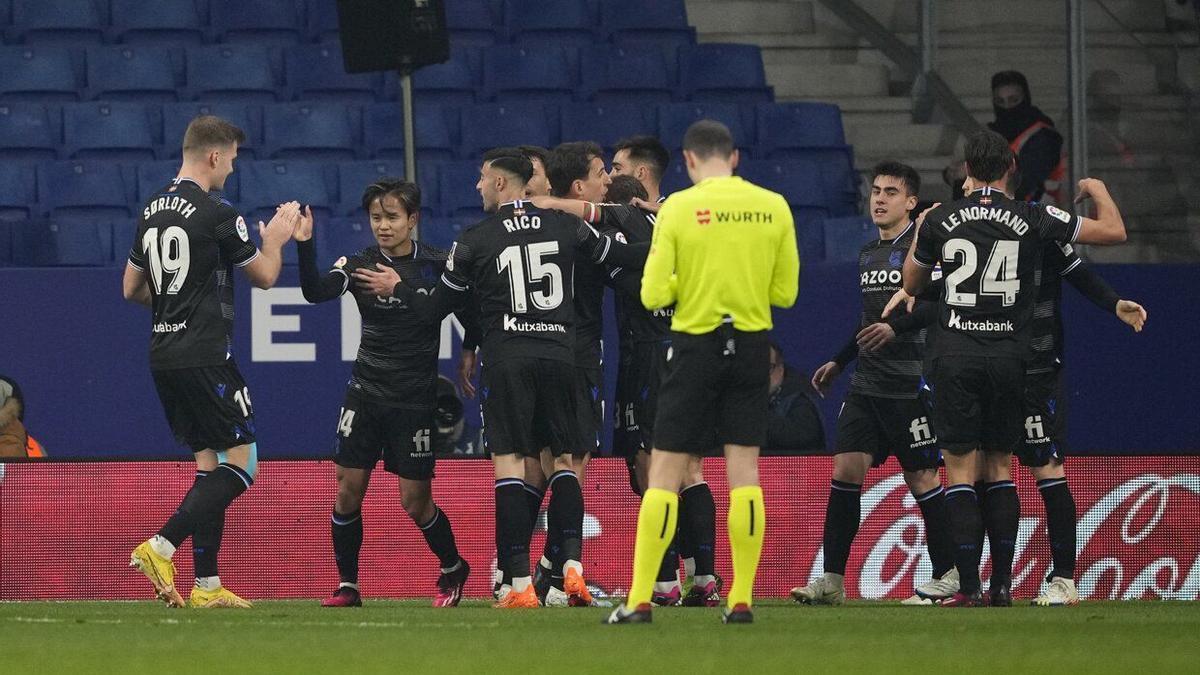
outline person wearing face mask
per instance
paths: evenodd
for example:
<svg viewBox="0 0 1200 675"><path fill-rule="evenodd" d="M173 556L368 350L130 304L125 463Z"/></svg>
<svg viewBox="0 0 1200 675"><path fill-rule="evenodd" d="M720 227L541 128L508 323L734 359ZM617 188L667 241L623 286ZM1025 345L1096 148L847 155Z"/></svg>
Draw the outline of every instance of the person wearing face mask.
<svg viewBox="0 0 1200 675"><path fill-rule="evenodd" d="M1055 127L1053 120L1032 104L1030 88L1024 75L1016 71L1002 71L993 75L991 82L995 120L987 126L1005 137L1017 159L1017 177L1014 198L1021 201L1038 201L1051 200L1059 204L1060 188L1066 173L1066 162L1063 137Z"/></svg>

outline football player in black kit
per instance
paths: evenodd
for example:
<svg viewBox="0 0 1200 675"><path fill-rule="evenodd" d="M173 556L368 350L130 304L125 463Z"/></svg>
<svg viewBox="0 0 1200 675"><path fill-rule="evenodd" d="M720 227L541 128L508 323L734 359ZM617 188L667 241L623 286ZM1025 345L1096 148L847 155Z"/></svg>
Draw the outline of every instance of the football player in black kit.
<svg viewBox="0 0 1200 675"><path fill-rule="evenodd" d="M947 475L946 501L960 579L960 591L940 604L949 607L982 606L979 573L979 544L986 526L992 551L992 574L988 601L994 606L1011 605L1011 569L1019 521L1019 503L1011 475L1011 455L1018 450L1024 437L1025 368L1030 357L1034 310L1037 298L1036 275L1041 268L1046 242L1116 244L1125 240L1125 223L1102 182L1085 178L1078 183L1080 196L1092 196L1098 209L1096 219L1074 216L1052 206L1027 204L1010 199L1003 192L1016 163L1006 140L994 132L979 132L969 137L965 155L972 190L963 200L936 206L925 214L903 269L904 291L911 299L927 286L934 265L941 263L944 282L925 373L932 390L932 418L943 452ZM985 484L982 511L974 483L981 478Z"/></svg>
<svg viewBox="0 0 1200 675"><path fill-rule="evenodd" d="M332 541L341 584L321 605L332 607L361 606L358 583L359 555L363 540L362 504L373 468L382 454L385 470L398 476L402 507L419 529L441 565L433 607L457 606L470 569L458 552L448 516L432 501L431 486L435 464L433 444L440 320L429 320L392 294L392 289L401 278L420 289L431 290L444 269L448 253L412 239L420 215L421 193L417 184L384 177L367 187L361 199L378 244L337 260L323 277L317 269L311 213L306 210L295 235L299 256L301 285L305 299L312 303L330 301L351 291L362 317L362 337L344 403L338 415L335 459L338 489L332 517Z"/></svg>
<svg viewBox="0 0 1200 675"><path fill-rule="evenodd" d="M879 238L863 246L858 257L863 308L855 332L835 358L817 369L811 384L822 393L851 360L859 358L849 393L838 416L837 444L823 533L823 574L807 585L792 589L793 599L806 604L839 604L844 601L844 578L847 559L860 523L860 490L868 469L882 465L890 455L895 455L902 468L904 479L919 507L924 521L933 578L916 588L918 597L936 599L951 596L959 589L946 515L944 491L938 475L939 455L936 437L929 424L927 394L922 388L922 370L926 333L925 327L909 332L880 321L881 311L900 288L903 263L916 230L909 213L917 206L920 176L912 167L895 162L884 162L875 166L871 192L871 218L879 230ZM889 346L874 352L870 340L877 332L892 337ZM892 322L921 320L905 314Z"/></svg>
<svg viewBox="0 0 1200 675"><path fill-rule="evenodd" d="M233 268L240 268L257 288L272 288L280 272L282 247L291 237L301 213L295 201L281 206L268 224L259 223L262 251L251 243L246 223L231 204L214 193L222 189L245 136L239 128L215 116L200 116L190 123L183 138L182 165L177 177L150 197L141 214L123 278L124 299L152 307L150 368L161 403L175 438L193 451L197 468L195 482L173 515L155 535L132 551L130 564L150 578L158 597L174 608L185 604L174 584L175 570L172 559L178 545L191 536L196 580L188 602L193 607L250 607L249 603L221 586L217 563L227 507L252 484L257 470L256 434L250 393L232 357L232 328L234 313Z"/></svg>

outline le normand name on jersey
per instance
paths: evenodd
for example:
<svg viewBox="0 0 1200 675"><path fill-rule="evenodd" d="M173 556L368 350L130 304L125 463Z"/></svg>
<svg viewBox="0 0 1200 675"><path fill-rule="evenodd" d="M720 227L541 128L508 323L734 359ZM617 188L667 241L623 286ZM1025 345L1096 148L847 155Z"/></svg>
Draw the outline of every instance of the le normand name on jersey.
<svg viewBox="0 0 1200 675"><path fill-rule="evenodd" d="M152 216L162 211L167 210L178 212L185 218L189 218L196 211L196 207L185 198L177 195L160 197L148 203L144 209L143 218L148 219Z"/></svg>
<svg viewBox="0 0 1200 675"><path fill-rule="evenodd" d="M1017 235L1022 236L1027 233L1030 227L1028 223L1012 210L997 207L967 206L949 214L940 224L949 232L961 225L968 222L988 220L1005 225L1012 229Z"/></svg>

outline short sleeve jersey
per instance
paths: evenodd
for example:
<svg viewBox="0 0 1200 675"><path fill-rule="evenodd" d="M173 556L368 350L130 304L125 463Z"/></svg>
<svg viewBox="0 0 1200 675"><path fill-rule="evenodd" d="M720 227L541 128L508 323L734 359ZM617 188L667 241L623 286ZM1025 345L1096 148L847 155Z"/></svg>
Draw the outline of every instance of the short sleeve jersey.
<svg viewBox="0 0 1200 675"><path fill-rule="evenodd" d="M150 364L152 369L159 370L220 365L232 358L232 334L234 315L233 268L248 265L259 253L251 241L246 223L229 202L204 190L195 182L182 177L154 193L146 203L138 219L136 235L128 257L129 265L146 273L152 298L152 334L150 344Z"/></svg>
<svg viewBox="0 0 1200 675"><path fill-rule="evenodd" d="M851 381L851 390L857 393L883 398L912 399L917 397L920 386L927 329L898 333L893 340L877 351L859 350L858 363ZM882 312L891 298L902 286L902 266L915 233L915 226L911 224L897 238L889 240L878 239L863 246L859 255L860 285L863 310L860 319L860 329L879 322Z"/></svg>
<svg viewBox="0 0 1200 675"><path fill-rule="evenodd" d="M626 334L635 342L656 342L671 339L671 320L674 314L674 308L670 307L654 310L645 310L639 297L629 297L619 292L616 296L616 310L622 329L622 340ZM619 239L631 244L648 242L652 240L656 214L636 207L620 204L602 204L600 208L600 226L602 231L612 230Z"/></svg>
<svg viewBox="0 0 1200 675"><path fill-rule="evenodd" d="M1042 267L1037 271L1038 294L1034 309L1031 345L1032 357L1027 369L1029 373L1051 372L1062 364L1064 356L1063 328L1061 314L1062 278L1084 263L1070 243L1050 242L1045 245Z"/></svg>
<svg viewBox="0 0 1200 675"><path fill-rule="evenodd" d="M597 233L579 218L556 210L541 210L522 200L502 204L497 211L463 233L452 247L442 282L450 289L461 292L470 290L478 304L482 358L485 364L512 358L542 358L574 363L575 314L574 299L574 272L576 261L584 258L579 251L597 242Z"/></svg>
<svg viewBox="0 0 1200 675"><path fill-rule="evenodd" d="M448 253L443 250L414 241L411 255L394 258L383 253L378 246L368 247L347 258L339 258L331 271L345 275L344 292L352 292L362 318L361 339L349 386L357 394L385 406L422 410L432 408L436 399L437 365L441 322L424 318L404 300L392 296L382 297L364 291L351 282L354 270L362 268L374 270L377 264L393 268L407 285L424 294L431 293L445 269Z"/></svg>
<svg viewBox="0 0 1200 675"><path fill-rule="evenodd" d="M939 206L927 215L919 234L913 261L926 268L941 263L945 281L931 355L1003 356L1029 360L1034 310L1038 293L1036 276L1042 265L1046 241L1071 242L1077 237L1082 220L1053 206L1014 201L996 189L984 188L952 203Z"/></svg>

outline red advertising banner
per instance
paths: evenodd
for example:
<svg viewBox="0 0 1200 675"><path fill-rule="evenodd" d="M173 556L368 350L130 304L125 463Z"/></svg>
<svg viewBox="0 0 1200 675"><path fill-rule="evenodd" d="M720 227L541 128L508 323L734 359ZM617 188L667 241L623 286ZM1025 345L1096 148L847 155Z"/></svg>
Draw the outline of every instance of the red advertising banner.
<svg viewBox="0 0 1200 675"><path fill-rule="evenodd" d="M127 566L129 552L170 516L193 480L188 463L93 462L0 464L0 600L65 599L142 599L150 597L147 581ZM1196 599L1200 592L1200 457L1100 457L1071 459L1068 470L1080 517L1077 576L1081 597L1097 599ZM262 463L255 486L235 502L228 515L220 563L224 584L248 598L317 598L330 593L338 583L328 530L335 490L333 464L319 461L274 461ZM781 597L821 572L821 537L831 464L828 457L773 457L760 460L768 515L766 541L756 585L758 597ZM862 523L850 557L846 584L849 597L905 598L931 574L920 513L893 463L870 474L862 492ZM360 583L366 597L417 597L433 595L438 563L400 506L397 480L378 470L363 509L365 532ZM638 501L630 490L625 467L620 460L600 459L590 465L585 487L585 571L590 583L605 594L621 594L628 587ZM460 551L474 568L466 593L473 597L488 597L494 557L492 464L478 460L442 460L434 484L434 498L451 519ZM1023 508L1014 572L1014 597L1034 597L1051 565L1043 504L1027 471L1016 476ZM724 521L727 497L722 460L706 460L706 473L718 505L718 572L728 579L731 572ZM191 550L186 543L174 557L181 580L191 577ZM545 536L543 516L531 549L539 553Z"/></svg>

